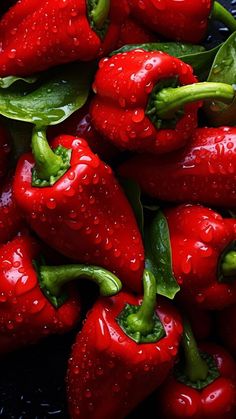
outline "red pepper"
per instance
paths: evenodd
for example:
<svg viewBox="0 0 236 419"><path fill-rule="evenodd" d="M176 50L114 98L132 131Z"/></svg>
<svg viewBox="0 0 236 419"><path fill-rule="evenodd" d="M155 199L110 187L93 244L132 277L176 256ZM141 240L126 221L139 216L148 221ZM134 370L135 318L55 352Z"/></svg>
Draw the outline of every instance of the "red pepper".
<svg viewBox="0 0 236 419"><path fill-rule="evenodd" d="M125 417L129 412L152 392L165 378L173 365L177 352L182 331L182 327L179 316L175 309L165 300L156 303L156 286L154 277L146 271L144 277L144 298L141 306L141 298L123 292L112 298L98 300L89 313L82 329L77 338L72 350L67 377L69 410L72 419L79 417L86 418L120 419Z"/></svg>
<svg viewBox="0 0 236 419"><path fill-rule="evenodd" d="M130 0L131 14L141 22L149 27L149 28L167 38L180 41L192 43L198 43L202 41L206 35L210 18L223 22L232 32L236 30L236 22L232 15L218 2L211 0L196 1L190 0L184 0L180 1L172 0L156 0L152 1L148 0Z"/></svg>
<svg viewBox="0 0 236 419"><path fill-rule="evenodd" d="M34 131L32 146L36 162L32 154L23 155L18 162L14 184L14 191L17 204L33 229L45 242L58 251L71 259L104 267L117 274L125 285L137 292L141 289L141 281L144 265L144 252L141 236L133 213L128 201L109 166L102 162L97 155L93 154L84 140L70 136L59 136L51 144L55 153L49 148L44 132Z"/></svg>
<svg viewBox="0 0 236 419"><path fill-rule="evenodd" d="M77 60L87 61L95 59L111 50L118 39L121 25L128 13L128 6L126 0L88 0L70 0L66 1L62 0L41 1L31 0L23 0L17 2L2 18L0 24L1 49L0 56L0 76L15 75L27 75L44 70L56 65Z"/></svg>
<svg viewBox="0 0 236 419"><path fill-rule="evenodd" d="M221 128L201 128L196 130L191 140L186 147L179 151L162 157L146 155L136 156L122 165L119 170L121 175L135 180L140 186L144 193L161 200L173 202L199 202L214 206L227 207L236 207L236 179L234 171L236 166L236 128L223 127Z"/></svg>
<svg viewBox="0 0 236 419"><path fill-rule="evenodd" d="M155 247L158 238L157 234L161 231L160 226L164 226L168 231L169 243L165 243L166 247L170 247L171 259L167 261L161 252L163 251L164 243L160 247L158 242L155 257L160 268L160 273L165 271L167 263L170 263L170 272L173 272L174 277L181 289L179 295L185 301L189 304L198 304L201 309L221 309L231 304L236 303L236 284L235 280L236 272L236 250L235 246L236 240L236 224L234 219L225 219L219 214L212 210L199 205L189 205L191 204L167 209L163 213L160 211L156 214L151 224L148 237Z"/></svg>
<svg viewBox="0 0 236 419"><path fill-rule="evenodd" d="M76 278L85 277L99 284L101 295L112 295L120 290L120 282L109 272L97 267L78 265L48 266L41 266L36 262L40 255L40 246L34 239L24 232L0 248L0 273L1 277L0 288L0 353L2 354L33 343L50 334L64 333L74 327L80 318L81 304L78 293L75 289L70 288L66 297L61 293L61 287L71 280Z"/></svg>
<svg viewBox="0 0 236 419"><path fill-rule="evenodd" d="M180 311L180 313L190 321L191 325L194 335L198 341L202 341L208 339L213 331L213 319L212 312L205 310L201 309L198 305L191 303L193 302L183 301L181 298L178 304L178 294L177 296L177 306Z"/></svg>
<svg viewBox="0 0 236 419"><path fill-rule="evenodd" d="M166 381L158 395L158 402L157 404L158 414L162 413L162 418L171 419L183 418L202 419L234 419L236 415L236 364L232 357L220 346L210 343L206 343L199 345L200 353L194 341L191 332L186 330L184 339L185 357L185 365L181 364L175 369L175 373Z"/></svg>
<svg viewBox="0 0 236 419"><path fill-rule="evenodd" d="M6 178L1 186L0 191L0 245L6 242L12 238L19 231L23 224L23 220L19 211L16 205L14 196L12 188L13 177L8 175L8 178Z"/></svg>
<svg viewBox="0 0 236 419"><path fill-rule="evenodd" d="M137 44L153 42L157 42L157 36L151 31L146 27L145 27L135 20L129 17L122 25L119 39L117 43L116 48L119 48L125 45L132 44Z"/></svg>
<svg viewBox="0 0 236 419"><path fill-rule="evenodd" d="M90 110L92 118L92 122L97 130L103 137L112 142L118 147L125 149L155 153L165 153L182 147L189 139L197 126L197 114L200 104L197 100L212 97L219 97L221 101L231 102L235 94L233 87L222 83L196 83L192 68L180 60L165 53L156 51L149 52L137 49L132 51L117 54L100 61L99 68L96 74L93 88L96 95L92 100Z"/></svg>
<svg viewBox="0 0 236 419"><path fill-rule="evenodd" d="M229 349L234 356L236 356L236 336L234 332L235 323L236 319L236 305L234 304L219 312L218 315L217 321L218 327L217 329L224 345L225 346Z"/></svg>
<svg viewBox="0 0 236 419"><path fill-rule="evenodd" d="M9 160L9 155L11 150L10 143L10 138L8 133L5 128L1 125L0 126L0 180L4 175L5 177L8 168Z"/></svg>
<svg viewBox="0 0 236 419"><path fill-rule="evenodd" d="M75 112L68 118L60 124L49 127L48 133L48 137L52 139L59 135L63 134L72 135L78 137L84 138L87 142L93 153L98 154L101 159L107 161L111 160L118 155L119 151L109 142L107 141L98 134L94 128L91 123L91 117L89 113L89 103L88 103L82 107L82 108Z"/></svg>

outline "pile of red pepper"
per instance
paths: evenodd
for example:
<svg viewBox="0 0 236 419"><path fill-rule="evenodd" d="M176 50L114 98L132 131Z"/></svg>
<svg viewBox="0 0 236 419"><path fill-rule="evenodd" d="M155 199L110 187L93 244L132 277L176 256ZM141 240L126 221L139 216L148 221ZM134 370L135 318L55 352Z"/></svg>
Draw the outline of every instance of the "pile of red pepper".
<svg viewBox="0 0 236 419"><path fill-rule="evenodd" d="M73 419L121 419L127 417L152 394L152 417L168 418L219 419L236 417L236 339L233 330L236 317L236 151L235 84L236 20L219 2L208 0L195 1L187 0L59 0L47 1L20 0L6 2L0 8L0 327L0 357L27 346L36 344L46 336L78 331L69 359L66 379L69 416ZM223 22L232 33L225 42L208 51L200 44L206 38L210 18ZM81 286L86 278L95 284Z"/></svg>

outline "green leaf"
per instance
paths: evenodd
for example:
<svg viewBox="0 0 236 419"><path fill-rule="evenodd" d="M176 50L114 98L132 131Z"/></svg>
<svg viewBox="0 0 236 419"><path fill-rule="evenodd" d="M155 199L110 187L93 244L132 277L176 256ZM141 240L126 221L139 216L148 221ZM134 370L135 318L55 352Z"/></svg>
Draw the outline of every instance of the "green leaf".
<svg viewBox="0 0 236 419"><path fill-rule="evenodd" d="M220 48L216 56L211 69L210 73L208 77L208 81L213 82L221 82L233 85L235 85L236 83L236 33L235 31L226 41ZM236 96L232 103L233 104L228 105L218 102L207 101L204 107L204 111L209 121L212 126L236 125Z"/></svg>
<svg viewBox="0 0 236 419"><path fill-rule="evenodd" d="M140 230L143 235L144 232L144 218L143 207L141 201L141 191L139 185L134 181L130 179L125 179L121 178L120 181L122 188L123 188L127 198L133 210Z"/></svg>
<svg viewBox="0 0 236 419"><path fill-rule="evenodd" d="M35 83L37 81L37 77L28 77L28 78L12 76L8 76L4 78L0 78L0 88L1 88L5 89L9 87L13 84L19 81L22 81L26 83L31 84Z"/></svg>
<svg viewBox="0 0 236 419"><path fill-rule="evenodd" d="M180 289L172 270L172 256L169 232L167 220L162 212L158 211L151 223L145 231L145 240L146 262L146 269L153 273L157 282L157 293L170 299L174 299L175 296Z"/></svg>
<svg viewBox="0 0 236 419"><path fill-rule="evenodd" d="M220 47L220 45L210 50L206 51L204 47L200 45L196 45L180 43L176 42L166 42L162 43L156 43L136 44L126 45L115 51L110 55L114 55L118 53L131 51L138 48L147 51L160 51L165 52L172 56L176 57L189 64L194 68L195 74L199 76L200 80L204 78L207 72L209 72L211 66L215 56Z"/></svg>
<svg viewBox="0 0 236 419"><path fill-rule="evenodd" d="M94 68L94 64L75 63L63 66L48 72L45 79L45 72L42 79L32 85L26 85L26 83L17 84L17 83L12 84L9 88L0 90L0 114L8 118L33 123L39 128L60 123L67 118L74 112L83 106L87 100L93 75Z"/></svg>

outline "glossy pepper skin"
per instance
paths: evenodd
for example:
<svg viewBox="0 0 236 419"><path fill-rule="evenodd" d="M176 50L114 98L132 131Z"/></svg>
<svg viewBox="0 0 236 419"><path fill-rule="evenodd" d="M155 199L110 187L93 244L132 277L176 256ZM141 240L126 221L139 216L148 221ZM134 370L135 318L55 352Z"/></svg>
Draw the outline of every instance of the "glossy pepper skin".
<svg viewBox="0 0 236 419"><path fill-rule="evenodd" d="M172 269L174 276L180 287L179 297L188 303L196 304L203 309L221 309L236 302L235 265L233 269L232 274L228 277L224 263L231 246L234 247L236 237L235 220L231 219L225 219L219 214L208 208L198 205L191 205L189 204L171 208L164 211L168 226L172 259Z"/></svg>
<svg viewBox="0 0 236 419"><path fill-rule="evenodd" d="M0 284L0 355L29 344L35 343L44 337L50 334L63 333L70 330L76 324L80 317L81 305L77 291L74 289L69 291L69 298L60 308L56 309L41 291L36 271L33 265L33 260L38 258L41 250L38 242L28 234L22 233L1 247L0 252L0 275L1 279Z"/></svg>
<svg viewBox="0 0 236 419"><path fill-rule="evenodd" d="M2 18L0 24L1 51L0 56L0 76L17 75L28 75L45 70L53 66L78 60L85 61L90 61L112 50L119 36L121 24L128 14L128 6L126 0L102 0L92 2L70 0L66 2L60 0L46 1L39 2L35 0L18 1ZM96 5L100 5L104 9L95 21ZM98 32L102 31L103 35Z"/></svg>
<svg viewBox="0 0 236 419"><path fill-rule="evenodd" d="M0 188L0 244L6 243L9 240L15 235L16 235L23 225L23 219L18 208L16 204L15 199L12 188L13 188L13 175L8 176L4 181Z"/></svg>
<svg viewBox="0 0 236 419"><path fill-rule="evenodd" d="M142 25L134 19L128 17L128 19L122 24L119 39L117 43L116 48L119 48L125 45L131 44L146 43L157 41L157 37L156 34L151 31L146 27Z"/></svg>
<svg viewBox="0 0 236 419"><path fill-rule="evenodd" d="M91 117L89 111L89 102L87 102L82 108L75 112L61 124L49 127L48 132L48 138L51 139L55 138L58 135L64 134L71 135L82 138L86 140L93 153L97 154L102 160L106 161L110 161L119 154L119 150L101 136L94 128L91 122Z"/></svg>
<svg viewBox="0 0 236 419"><path fill-rule="evenodd" d="M220 128L200 128L196 130L192 138L182 150L161 157L148 155L136 156L130 160L121 165L119 171L122 176L132 178L140 185L142 192L152 197L166 201L173 202L183 202L204 203L208 205L232 208L236 206L236 177L234 171L236 163L236 128L222 127Z"/></svg>
<svg viewBox="0 0 236 419"><path fill-rule="evenodd" d="M194 389L185 384L180 382L172 375L164 384L158 396L158 414L161 410L163 419L191 418L194 419L234 419L236 414L236 364L232 357L220 346L210 343L204 343L199 346L201 351L212 356L218 368L219 376L210 384L201 390Z"/></svg>
<svg viewBox="0 0 236 419"><path fill-rule="evenodd" d="M126 53L120 53L109 58L101 59L95 78L93 89L96 94L91 103L90 111L93 123L98 132L121 149L135 150L141 152L145 151L153 153L165 153L179 148L185 144L197 126L197 111L199 107L199 102L185 105L183 114L176 123L174 128L158 128L145 113L153 90L157 84L164 80L177 78L180 85L192 84L197 81L190 66L165 53L156 51L148 52L141 50L134 50Z"/></svg>
<svg viewBox="0 0 236 419"><path fill-rule="evenodd" d="M32 186L32 176L31 169L36 165L32 154L23 155L19 160L16 170L14 185L14 191L17 204L26 218L32 229L50 246L71 259L86 263L104 267L115 273L125 285L137 292L141 290L141 281L144 265L144 251L141 236L132 210L110 167L101 161L97 155L93 154L86 142L82 139L70 136L59 136L50 144L54 150L60 145L71 152L70 167L62 177L52 186L40 187Z"/></svg>
<svg viewBox="0 0 236 419"><path fill-rule="evenodd" d="M236 337L234 331L235 324L236 318L236 305L234 304L229 307L223 310L218 313L217 322L217 323L219 335L225 347L227 347L233 355L235 358L236 354Z"/></svg>
<svg viewBox="0 0 236 419"><path fill-rule="evenodd" d="M108 419L112 417L116 419L125 418L127 414L153 391L165 378L172 367L177 353L182 330L182 325L177 310L166 301L162 300L156 304L156 311L164 327L166 336L154 343L137 344L124 333L115 320L127 303L135 305L140 303L141 299L130 294L122 292L115 297L98 300L89 313L86 321L73 346L68 368L67 383L68 401L71 418L99 418Z"/></svg>

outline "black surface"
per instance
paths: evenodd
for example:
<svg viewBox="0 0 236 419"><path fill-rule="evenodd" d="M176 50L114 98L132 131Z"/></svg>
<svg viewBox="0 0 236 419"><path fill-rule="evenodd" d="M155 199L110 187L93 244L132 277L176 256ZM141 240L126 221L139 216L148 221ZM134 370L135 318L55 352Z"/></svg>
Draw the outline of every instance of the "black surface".
<svg viewBox="0 0 236 419"><path fill-rule="evenodd" d="M74 339L75 332L67 335L68 336L49 338L39 345L19 351L6 357L0 361L0 419L33 419L68 418L66 403L64 380L68 357L71 345ZM218 25L214 25L211 29L211 34L205 44L209 47L225 39L229 32ZM156 414L153 414L153 407L150 400L139 409L139 414L147 419L154 417L157 418ZM220 1L236 15L236 0L230 1ZM139 417L137 412L132 415L133 419Z"/></svg>

